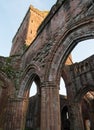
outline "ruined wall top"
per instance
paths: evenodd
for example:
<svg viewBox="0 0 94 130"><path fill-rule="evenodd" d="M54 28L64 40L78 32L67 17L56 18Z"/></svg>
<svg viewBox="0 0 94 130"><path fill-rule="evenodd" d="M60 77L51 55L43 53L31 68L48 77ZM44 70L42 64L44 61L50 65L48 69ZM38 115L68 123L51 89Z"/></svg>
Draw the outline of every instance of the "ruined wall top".
<svg viewBox="0 0 94 130"><path fill-rule="evenodd" d="M57 0L57 1L52 7L49 13L42 23L39 27L37 31L37 33L40 33L46 25L51 19L58 10L62 5L63 4L65 0Z"/></svg>

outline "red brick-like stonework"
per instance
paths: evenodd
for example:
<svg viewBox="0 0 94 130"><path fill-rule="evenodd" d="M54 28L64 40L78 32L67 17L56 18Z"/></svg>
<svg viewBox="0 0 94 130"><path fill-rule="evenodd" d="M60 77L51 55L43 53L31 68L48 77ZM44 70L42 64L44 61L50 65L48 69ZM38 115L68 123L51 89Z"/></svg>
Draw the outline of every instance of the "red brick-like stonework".
<svg viewBox="0 0 94 130"><path fill-rule="evenodd" d="M81 41L88 39L94 38L94 0L57 0L56 4L52 8L45 19L44 19L44 15L48 12L42 12L30 7L24 19L13 40L12 49L11 47L10 57L0 57L0 130L22 130L27 129L28 118L28 114L31 113L29 124L31 120L30 129L39 130L88 130L94 130L94 67L94 54L90 57L79 63L73 63L72 59L70 54L73 48ZM66 97L59 95L59 90L60 80L61 76L64 79L67 95ZM31 101L29 98L29 90L34 80L37 86L37 93L35 97L31 97ZM38 29L37 28L41 22L42 23ZM37 29L37 34L35 33Z"/></svg>

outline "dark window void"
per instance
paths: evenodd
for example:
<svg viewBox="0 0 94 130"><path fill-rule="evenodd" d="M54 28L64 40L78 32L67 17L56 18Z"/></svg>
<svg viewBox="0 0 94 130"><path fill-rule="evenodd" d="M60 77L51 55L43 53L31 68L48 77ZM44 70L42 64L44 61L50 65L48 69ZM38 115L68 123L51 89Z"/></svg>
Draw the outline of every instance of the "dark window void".
<svg viewBox="0 0 94 130"><path fill-rule="evenodd" d="M69 118L69 114L67 106L65 106L62 111L61 114L61 130L70 130L70 123Z"/></svg>

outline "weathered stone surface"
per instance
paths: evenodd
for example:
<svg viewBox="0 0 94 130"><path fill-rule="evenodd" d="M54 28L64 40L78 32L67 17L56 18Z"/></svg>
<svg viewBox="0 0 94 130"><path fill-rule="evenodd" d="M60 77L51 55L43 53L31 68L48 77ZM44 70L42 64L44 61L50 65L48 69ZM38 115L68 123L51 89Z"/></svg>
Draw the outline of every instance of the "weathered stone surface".
<svg viewBox="0 0 94 130"><path fill-rule="evenodd" d="M10 54L10 57L6 58L4 57L0 57L0 130L25 130L25 123L27 123L27 117L28 106L35 107L30 109L31 113L35 112L35 116L32 116L33 121L32 128L44 130L66 130L64 129L73 130L87 130L90 124L89 130L93 130L94 128L94 80L94 56L92 56L83 61L79 63L73 63L70 53L74 47L78 44L79 41L85 40L90 38L94 38L94 4L93 0L84 0L86 1L78 0L58 0L52 8L46 18L44 19L46 12L39 11L31 6L28 11L24 19L13 40L13 43ZM30 105L29 98L29 94L31 85L34 80L37 86L37 93L35 99L33 97ZM64 80L67 93L67 97L59 96L59 86L61 76ZM38 27L41 22L42 23L38 29ZM35 36L37 29L37 34L35 38ZM86 111L88 115L85 116ZM88 113L87 111L88 107Z"/></svg>

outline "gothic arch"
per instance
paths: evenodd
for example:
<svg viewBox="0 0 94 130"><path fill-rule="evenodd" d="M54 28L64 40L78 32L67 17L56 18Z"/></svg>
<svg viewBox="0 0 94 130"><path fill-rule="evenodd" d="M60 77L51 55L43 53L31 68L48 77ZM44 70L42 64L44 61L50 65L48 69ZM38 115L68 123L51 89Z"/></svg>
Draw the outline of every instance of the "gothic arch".
<svg viewBox="0 0 94 130"><path fill-rule="evenodd" d="M61 74L61 72L64 66L64 64L68 56L72 50L78 43L78 42L88 39L93 39L94 37L94 18L89 19L91 20L84 21L81 23L73 27L67 32L66 33L64 37L62 35L62 41L61 39L59 43L58 41L58 47L56 53L54 53L52 62L51 63L49 69L50 67L49 76L49 80L53 80L53 81L57 79L59 79L59 78Z"/></svg>
<svg viewBox="0 0 94 130"><path fill-rule="evenodd" d="M81 111L82 115L81 115L83 120L84 128L85 129L89 128L90 130L94 128L94 111L93 113L94 105L94 85L89 84L85 87L87 88L80 89L76 96L75 95L75 99L74 97L76 103L80 103L81 109Z"/></svg>
<svg viewBox="0 0 94 130"><path fill-rule="evenodd" d="M41 90L39 90L41 79L41 73L39 68L35 65L28 65L30 66L26 67L25 72L24 70L23 75L21 79L21 84L20 89L18 95L18 97L26 97L27 95L26 96L27 90L29 90L32 83L34 81L38 87L38 92Z"/></svg>
<svg viewBox="0 0 94 130"><path fill-rule="evenodd" d="M25 49L24 53L21 57L21 61L18 68L25 69L22 76L20 77L21 79L19 83L19 89L15 100L15 94L12 100L12 97L8 105L8 110L11 114L12 113L10 122L6 121L6 129L12 130L12 129L16 130L17 129L24 129L25 120L28 103L28 92L33 81L35 81L40 88L40 83L41 85L41 95L40 99L41 103L40 104L41 106L40 111L41 109L40 116L41 117L40 124L40 129L43 130L47 129L52 130L60 130L60 106L59 87L59 83L61 75L65 80L65 83L69 85L70 88L74 87L74 84L72 84L68 81L71 79L71 75L69 74L70 79L69 79L67 74L63 71L65 63L66 60L69 55L74 47L78 44L78 42L88 39L94 38L94 1L92 0L77 0L79 1L73 0L57 0L57 2L53 7L51 11L40 27L37 32L37 35L32 44L26 50L26 46L22 46L25 44L19 42L16 47L16 41L15 44L13 42L14 51L12 50L14 55L16 54L15 50L16 48L18 53L20 48L22 45L21 55L23 51L23 49ZM72 97L70 99L68 98L70 112L71 123L71 128L72 130L79 129L83 130L83 127L80 110L80 106L79 102L74 102L74 96L76 95L76 91L73 96L73 93L72 95L70 90L70 96L68 92L68 97ZM89 85L87 90L81 89L78 93L78 101L89 89L90 91L92 86ZM16 35L20 36L20 32L19 34L18 31ZM13 62L12 65L14 67L15 62ZM24 23L29 19L23 19L26 20ZM16 108L14 112L14 110L15 106ZM79 114L79 118L77 118L78 116ZM28 28L27 26L24 27ZM22 29L21 32L23 33ZM17 67L16 64L15 67Z"/></svg>

